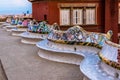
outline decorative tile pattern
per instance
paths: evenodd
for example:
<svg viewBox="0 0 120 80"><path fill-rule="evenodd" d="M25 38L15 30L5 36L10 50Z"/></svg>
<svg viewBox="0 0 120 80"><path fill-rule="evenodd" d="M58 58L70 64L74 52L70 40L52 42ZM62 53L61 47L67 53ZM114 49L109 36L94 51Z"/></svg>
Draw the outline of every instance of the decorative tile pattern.
<svg viewBox="0 0 120 80"><path fill-rule="evenodd" d="M101 33L89 32L85 31L82 27L76 26L70 28L66 31L58 31L54 30L49 34L48 39L52 41L65 43L69 43L76 44L80 42L84 42L83 43L85 42L99 44L100 46L104 46L103 45L105 41L106 40L110 40L112 35L112 31L108 31L108 33L106 34Z"/></svg>

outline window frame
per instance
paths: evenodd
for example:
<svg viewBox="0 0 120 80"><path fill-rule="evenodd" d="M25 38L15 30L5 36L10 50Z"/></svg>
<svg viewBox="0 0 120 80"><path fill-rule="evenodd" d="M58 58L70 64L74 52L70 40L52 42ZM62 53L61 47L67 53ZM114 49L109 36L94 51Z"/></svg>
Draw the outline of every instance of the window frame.
<svg viewBox="0 0 120 80"><path fill-rule="evenodd" d="M71 22L72 25L82 25L83 24L83 7L75 7L72 9L71 19L73 20ZM73 21L74 20L74 11L75 9L77 10L77 9L81 9L82 10L82 14L81 15L82 15L82 19L81 20L82 22L80 24L79 23L78 24L74 24L74 21ZM78 18L80 18L78 17ZM78 21L76 20L76 21ZM76 18L77 19L77 18Z"/></svg>
<svg viewBox="0 0 120 80"><path fill-rule="evenodd" d="M86 20L85 18L85 25L92 25L96 24L97 20L96 22L97 15L96 17L96 8L94 7L86 7L85 12L86 16L85 14L86 18L85 16ZM93 24L89 24L92 22L87 23L87 9L94 9L95 11L94 15L95 13L94 18L94 23ZM90 17L89 16L89 18L90 18Z"/></svg>
<svg viewBox="0 0 120 80"><path fill-rule="evenodd" d="M120 24L120 4L119 2L118 13L118 24Z"/></svg>
<svg viewBox="0 0 120 80"><path fill-rule="evenodd" d="M70 22L71 24L70 15L71 15L70 12L71 11L70 8L62 8L60 10L60 25L63 25L61 26L65 25L68 26L66 25L71 25ZM67 9L69 10L69 23L67 24L62 24L62 20L61 19L62 19L61 14L62 16L61 11L63 9L64 11L64 9L68 10Z"/></svg>
<svg viewBox="0 0 120 80"><path fill-rule="evenodd" d="M60 9L65 8L70 8L70 25L67 26L78 25L97 25L97 12L98 4L96 3L60 3L58 4L59 10L60 12ZM83 20L82 18L83 24L73 24L73 10L77 8L83 8L83 13L82 11L83 16ZM95 10L95 17L94 15L95 19L94 18L95 22L94 24L86 24L86 8L94 8ZM65 25L61 25L59 26L63 26ZM59 18L59 20L60 20L60 19Z"/></svg>

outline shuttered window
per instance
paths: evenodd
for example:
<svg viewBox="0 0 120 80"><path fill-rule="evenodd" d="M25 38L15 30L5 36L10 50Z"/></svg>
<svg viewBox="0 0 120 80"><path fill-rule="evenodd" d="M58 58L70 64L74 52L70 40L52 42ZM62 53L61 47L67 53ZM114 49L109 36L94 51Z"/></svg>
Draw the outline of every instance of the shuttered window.
<svg viewBox="0 0 120 80"><path fill-rule="evenodd" d="M63 8L65 9L60 9L60 25L70 25L70 9L67 9Z"/></svg>
<svg viewBox="0 0 120 80"><path fill-rule="evenodd" d="M96 17L95 19L96 13L95 8L86 8L86 24L95 24L96 22Z"/></svg>
<svg viewBox="0 0 120 80"><path fill-rule="evenodd" d="M77 9L73 9L73 22L72 20L73 24L74 25L79 24L79 25L83 24L83 9L79 8Z"/></svg>
<svg viewBox="0 0 120 80"><path fill-rule="evenodd" d="M60 8L60 25L96 25L97 23L97 19L96 15L98 14L96 14L97 10L97 4L81 4L83 3L79 4L73 4L75 3L71 4L73 3L69 4L70 3L66 4L68 3L64 4L66 3L62 4L59 4Z"/></svg>

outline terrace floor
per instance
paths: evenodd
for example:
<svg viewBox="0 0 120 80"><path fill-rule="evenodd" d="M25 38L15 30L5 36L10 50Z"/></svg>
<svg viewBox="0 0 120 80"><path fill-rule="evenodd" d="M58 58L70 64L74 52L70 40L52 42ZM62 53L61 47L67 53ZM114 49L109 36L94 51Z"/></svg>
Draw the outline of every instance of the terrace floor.
<svg viewBox="0 0 120 80"><path fill-rule="evenodd" d="M21 43L20 41L20 37L17 37L11 36L11 33L4 30L5 29L0 28L0 58L2 62L3 66L4 69L7 76L8 80L82 80L83 76L83 75L80 71L79 66L75 65L60 63L55 62L40 58L37 53L38 52L38 48L34 45L30 45ZM2 80L6 80L7 79L2 79ZM0 80L1 80L1 75L0 77ZM41 52L43 52L42 50ZM1 68L0 70L1 71ZM0 73L1 74L1 72Z"/></svg>
<svg viewBox="0 0 120 80"><path fill-rule="evenodd" d="M0 60L0 80L8 80L4 70L3 67L2 63L1 62Z"/></svg>

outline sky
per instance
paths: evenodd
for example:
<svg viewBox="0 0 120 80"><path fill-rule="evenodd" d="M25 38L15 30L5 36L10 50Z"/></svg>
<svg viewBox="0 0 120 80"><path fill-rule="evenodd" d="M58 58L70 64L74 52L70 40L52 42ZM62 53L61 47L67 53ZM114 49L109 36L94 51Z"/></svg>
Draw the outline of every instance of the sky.
<svg viewBox="0 0 120 80"><path fill-rule="evenodd" d="M32 14L32 4L27 0L0 0L0 14L20 14L27 13L28 10L30 14L31 12Z"/></svg>

